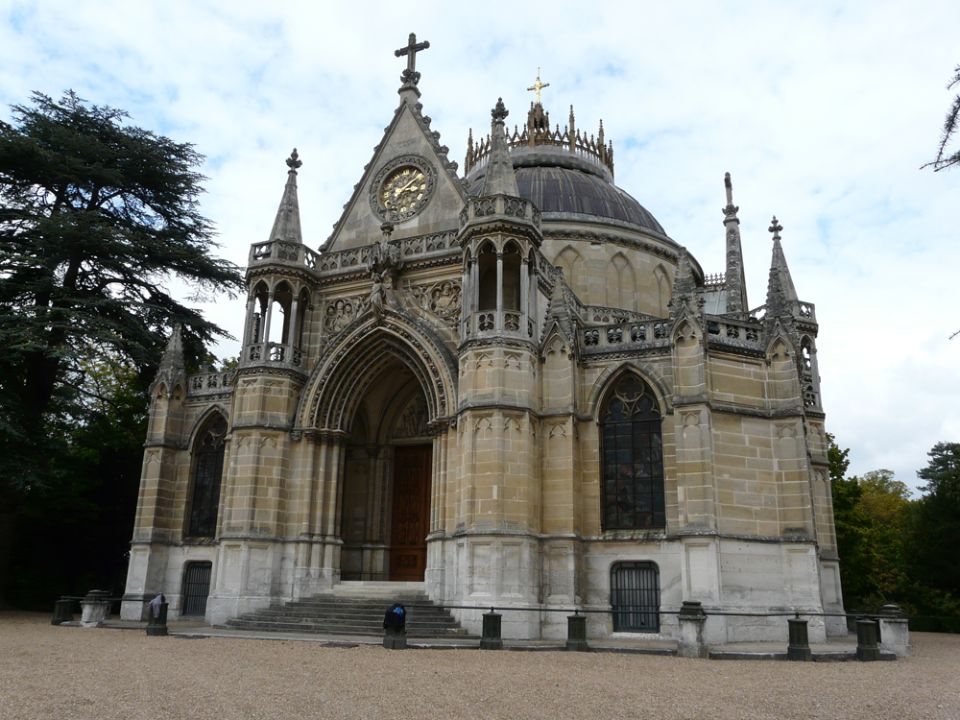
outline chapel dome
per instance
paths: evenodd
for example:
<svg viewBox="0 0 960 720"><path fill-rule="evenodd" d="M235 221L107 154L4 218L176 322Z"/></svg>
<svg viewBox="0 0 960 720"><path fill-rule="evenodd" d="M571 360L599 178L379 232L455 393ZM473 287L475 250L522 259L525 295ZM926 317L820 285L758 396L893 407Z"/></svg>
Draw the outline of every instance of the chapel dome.
<svg viewBox="0 0 960 720"><path fill-rule="evenodd" d="M572 128L574 117L571 108L570 125L563 129L550 130L548 114L538 102L531 106L526 126L508 135L507 140L520 196L534 203L547 219L579 219L625 223L659 236L666 236L666 232L656 218L634 198L613 183L613 144L605 144L602 122L598 137L584 135ZM489 150L489 141L483 138L476 144L470 136L465 167L469 194L478 195L482 190Z"/></svg>

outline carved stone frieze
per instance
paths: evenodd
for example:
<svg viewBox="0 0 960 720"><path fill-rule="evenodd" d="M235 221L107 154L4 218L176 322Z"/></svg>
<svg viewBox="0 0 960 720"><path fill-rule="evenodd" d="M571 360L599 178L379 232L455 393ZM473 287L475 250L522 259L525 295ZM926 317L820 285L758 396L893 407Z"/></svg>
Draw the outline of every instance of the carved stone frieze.
<svg viewBox="0 0 960 720"><path fill-rule="evenodd" d="M332 300L327 306L324 318L324 328L326 332L331 333L339 332L366 311L369 301L368 297L360 295Z"/></svg>
<svg viewBox="0 0 960 720"><path fill-rule="evenodd" d="M419 307L441 318L444 323L451 327L456 327L458 322L461 310L461 284L455 280L445 280L433 284L415 285L408 285L407 289Z"/></svg>

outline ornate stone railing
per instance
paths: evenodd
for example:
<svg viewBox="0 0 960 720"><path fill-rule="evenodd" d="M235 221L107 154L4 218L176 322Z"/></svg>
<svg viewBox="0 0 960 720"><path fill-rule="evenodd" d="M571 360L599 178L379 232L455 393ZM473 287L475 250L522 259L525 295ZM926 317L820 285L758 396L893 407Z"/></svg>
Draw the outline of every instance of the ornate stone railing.
<svg viewBox="0 0 960 720"><path fill-rule="evenodd" d="M812 323L816 323L815 306L813 303L802 301L796 301L787 306L791 315L803 321ZM752 319L759 320L764 319L767 313L767 306L765 305L750 310L749 315Z"/></svg>
<svg viewBox="0 0 960 720"><path fill-rule="evenodd" d="M253 244L250 249L248 261L248 266L252 267L257 265L272 264L283 264L315 270L319 267L321 255L301 244L276 240Z"/></svg>
<svg viewBox="0 0 960 720"><path fill-rule="evenodd" d="M454 249L459 249L456 239L456 233L450 230L449 232L426 235L403 239L399 241L401 255L405 258L444 252Z"/></svg>
<svg viewBox="0 0 960 720"><path fill-rule="evenodd" d="M587 326L580 331L581 344L585 352L600 352L618 349L628 350L635 349L668 347L670 343L671 322L666 319L641 321L627 321L613 325L597 326Z"/></svg>
<svg viewBox="0 0 960 720"><path fill-rule="evenodd" d="M290 345L270 342L249 345L246 349L242 361L243 365L264 364L280 364L296 368L302 368L304 360L302 350Z"/></svg>
<svg viewBox="0 0 960 720"><path fill-rule="evenodd" d="M515 220L525 221L539 229L541 222L541 213L532 202L521 198L505 195L494 195L468 198L465 206L461 212L459 218L461 229L475 222L480 222L500 216Z"/></svg>
<svg viewBox="0 0 960 720"><path fill-rule="evenodd" d="M540 146L550 146L562 148L600 167L604 167L612 174L614 170L612 142L606 142L602 122L597 137L568 126L561 131L559 127L551 128L547 122L547 127L525 126L521 129L515 127L512 133L508 132L506 137L507 145L510 150ZM491 152L491 141L489 135L474 142L472 135L468 140L468 146L465 163L465 174L483 167L488 163Z"/></svg>
<svg viewBox="0 0 960 720"><path fill-rule="evenodd" d="M498 330L497 321L498 311L490 310L473 313L465 319L464 329L468 337L487 337L493 335L500 335L517 338L532 338L534 333L534 322L530 319L524 320L524 316L519 311L502 311L502 328Z"/></svg>
<svg viewBox="0 0 960 720"><path fill-rule="evenodd" d="M757 322L749 320L734 320L726 318L712 318L708 317L706 321L707 341L712 345L723 345L762 353L764 349L764 340L761 325Z"/></svg>
<svg viewBox="0 0 960 720"><path fill-rule="evenodd" d="M270 241L252 245L247 263L251 267L270 264L279 264L302 267L321 274L355 271L365 269L372 260L373 245L325 253L318 253L300 244L281 241ZM456 233L452 231L424 235L392 241L392 245L399 247L401 256L406 259L412 259L418 256L446 253L457 248Z"/></svg>
<svg viewBox="0 0 960 720"><path fill-rule="evenodd" d="M232 382L236 372L235 370L199 373L188 376L187 381L187 396L199 396L219 394L232 392Z"/></svg>
<svg viewBox="0 0 960 720"><path fill-rule="evenodd" d="M594 323L607 324L633 322L644 322L653 319L649 315L639 312L606 306L592 305L588 305L583 308L581 316L585 323Z"/></svg>

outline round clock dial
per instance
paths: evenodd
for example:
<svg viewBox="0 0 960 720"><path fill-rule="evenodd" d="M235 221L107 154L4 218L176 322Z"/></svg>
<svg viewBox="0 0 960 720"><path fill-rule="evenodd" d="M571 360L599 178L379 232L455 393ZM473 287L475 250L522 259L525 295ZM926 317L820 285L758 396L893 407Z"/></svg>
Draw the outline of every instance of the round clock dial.
<svg viewBox="0 0 960 720"><path fill-rule="evenodd" d="M416 213L425 205L428 198L428 180L424 172L418 167L411 165L404 165L391 172L382 183L379 194L379 203L389 217L400 220L410 217Z"/></svg>

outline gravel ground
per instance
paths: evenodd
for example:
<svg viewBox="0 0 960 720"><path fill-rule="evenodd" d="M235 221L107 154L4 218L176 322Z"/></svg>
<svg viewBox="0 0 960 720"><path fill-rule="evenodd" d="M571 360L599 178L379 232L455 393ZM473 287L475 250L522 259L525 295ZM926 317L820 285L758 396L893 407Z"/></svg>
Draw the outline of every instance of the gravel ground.
<svg viewBox="0 0 960 720"><path fill-rule="evenodd" d="M651 656L589 653L434 650L388 651L378 647L324 648L311 642L207 638L147 638L142 631L51 627L48 615L0 613L0 720L140 719L379 718L605 718L710 719L915 718L960 720L960 636L914 633L914 657L896 662L860 663L794 663L767 661L713 661Z"/></svg>

